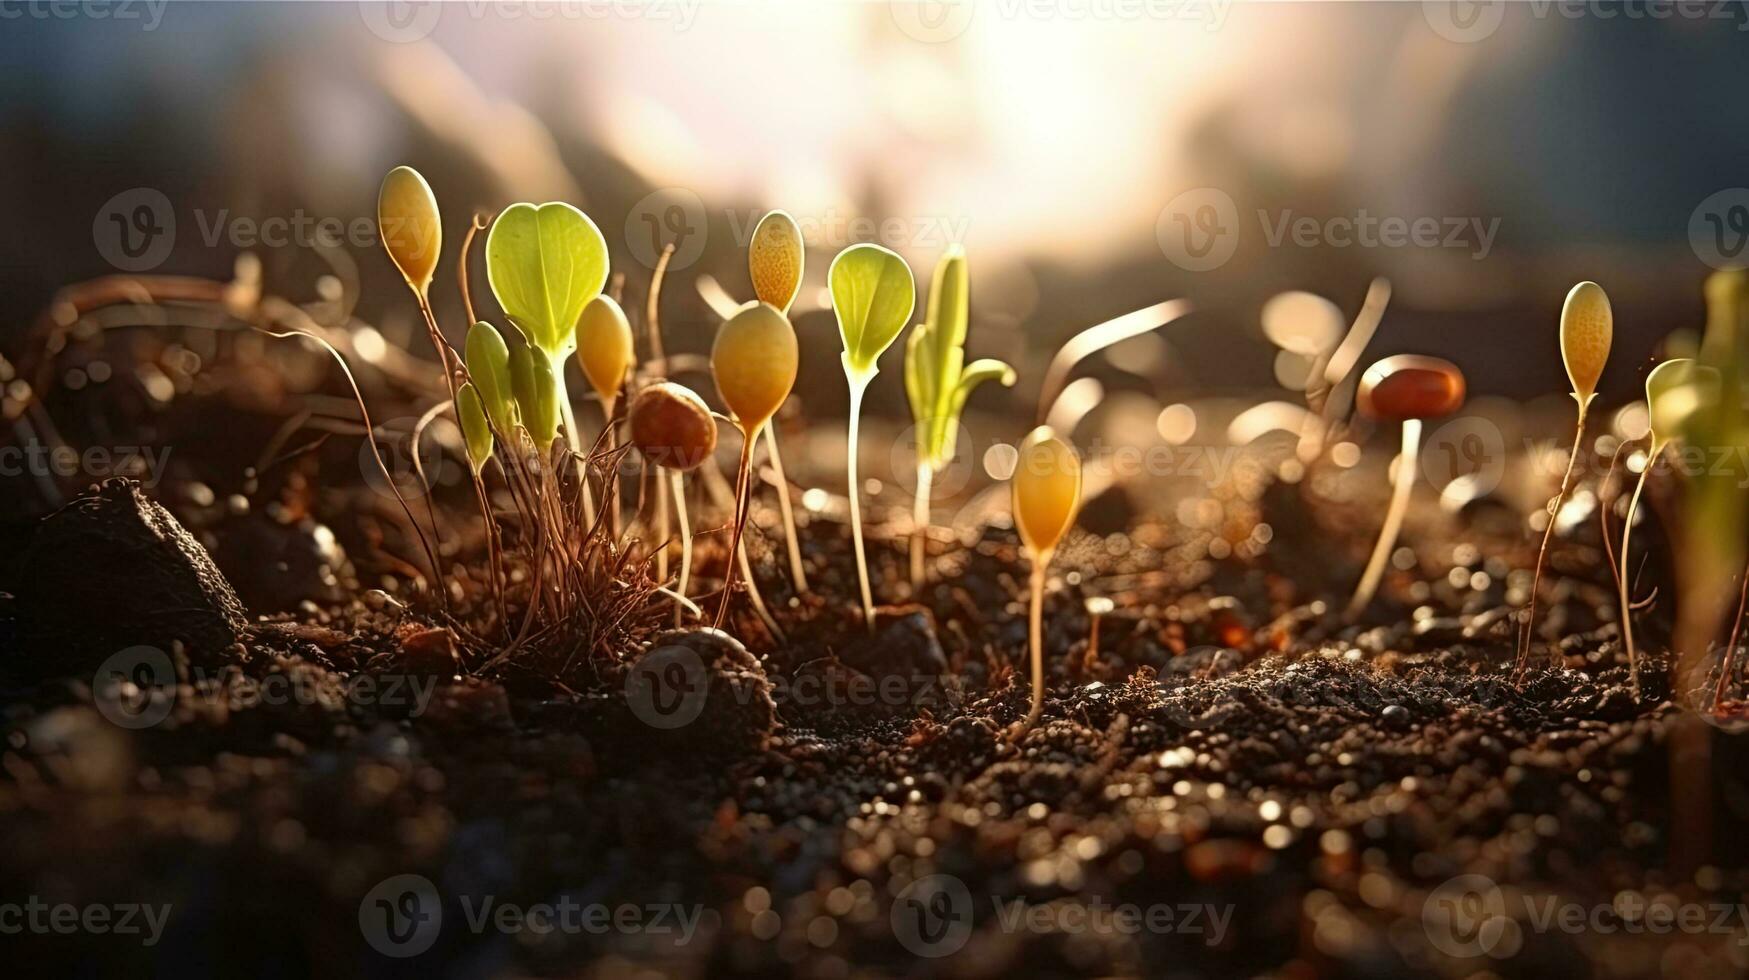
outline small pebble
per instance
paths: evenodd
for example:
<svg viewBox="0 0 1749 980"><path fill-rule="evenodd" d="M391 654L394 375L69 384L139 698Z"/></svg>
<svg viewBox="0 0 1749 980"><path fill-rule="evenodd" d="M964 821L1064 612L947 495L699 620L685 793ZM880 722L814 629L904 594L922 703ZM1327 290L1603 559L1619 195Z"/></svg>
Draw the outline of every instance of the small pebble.
<svg viewBox="0 0 1749 980"><path fill-rule="evenodd" d="M1386 724L1399 729L1407 727L1411 717L1408 709L1401 705L1391 704L1383 708L1382 717Z"/></svg>

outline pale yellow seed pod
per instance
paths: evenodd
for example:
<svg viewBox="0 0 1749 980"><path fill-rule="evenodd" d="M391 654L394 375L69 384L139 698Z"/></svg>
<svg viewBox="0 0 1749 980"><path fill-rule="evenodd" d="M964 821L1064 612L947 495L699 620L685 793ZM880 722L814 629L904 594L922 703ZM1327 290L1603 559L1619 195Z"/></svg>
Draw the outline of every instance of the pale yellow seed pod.
<svg viewBox="0 0 1749 980"><path fill-rule="evenodd" d="M1563 359L1575 397L1585 404L1593 397L1611 348L1613 332L1613 315L1608 297L1599 285L1590 281L1583 281L1574 286L1566 297L1560 320L1560 340Z"/></svg>
<svg viewBox="0 0 1749 980"><path fill-rule="evenodd" d="M576 357L585 377L604 402L617 397L635 358L633 335L626 316L618 303L606 294L597 294L583 309L576 328Z"/></svg>
<svg viewBox="0 0 1749 980"><path fill-rule="evenodd" d="M749 272L757 299L770 304L787 315L801 284L805 257L803 239L799 228L791 216L781 210L769 212L756 226L748 250Z"/></svg>
<svg viewBox="0 0 1749 980"><path fill-rule="evenodd" d="M398 166L387 174L379 191L378 214L379 234L390 257L411 287L423 295L432 281L441 249L442 237L440 212L433 192L423 176L408 166Z"/></svg>
<svg viewBox="0 0 1749 980"><path fill-rule="evenodd" d="M1054 434L1047 425L1034 428L1021 444L1015 469L1011 478L1014 520L1022 541L1035 558L1042 558L1053 552L1073 523L1079 506L1082 482L1080 461L1073 448Z"/></svg>
<svg viewBox="0 0 1749 980"><path fill-rule="evenodd" d="M774 415L793 389L798 369L798 349L796 335L786 316L771 304L759 302L745 305L721 327L716 337L711 354L711 367L722 401L747 432L754 432Z"/></svg>

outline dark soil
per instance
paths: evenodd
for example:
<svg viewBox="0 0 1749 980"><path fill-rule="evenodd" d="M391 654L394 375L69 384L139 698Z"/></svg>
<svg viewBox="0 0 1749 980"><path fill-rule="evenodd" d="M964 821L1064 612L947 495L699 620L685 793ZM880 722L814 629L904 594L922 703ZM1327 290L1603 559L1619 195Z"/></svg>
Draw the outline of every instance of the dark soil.
<svg viewBox="0 0 1749 980"><path fill-rule="evenodd" d="M930 588L905 598L902 543L875 545L876 579L913 604L886 608L871 640L844 598L856 593L845 528L817 514L805 526L813 594L792 596L772 537L758 539L760 579L789 639L777 646L739 605L732 630L751 645L684 632L544 683L530 671L479 673L425 598L375 593L328 610L246 627L226 672L188 675L213 638L141 635L170 649L184 680L164 721L136 731L104 720L85 659L58 671L28 625L57 604L82 603L94 629L128 623L129 605L50 595L26 580L11 608L5 774L0 784L5 900L170 903L164 938L153 948L122 937L23 936L33 966L184 969L274 975L547 973L651 965L669 973L1039 975L1082 973L1374 975L1492 971L1507 975L1735 975L1743 968L1742 934L1682 936L1516 929L1476 959L1441 951L1424 916L1431 892L1457 874L1485 874L1509 893L1607 905L1623 893L1687 902L1738 902L1747 880L1737 821L1746 801L1739 737L1719 735L1711 762L1718 829L1704 867L1686 876L1669 869L1676 837L1696 819L1672 806L1669 740L1680 714L1666 702L1656 657L1640 703L1627 690L1608 604L1587 601L1608 579L1586 576L1546 613L1564 632L1559 669L1538 665L1521 691L1509 684L1514 637L1505 584L1525 563L1528 536L1487 541L1485 527L1411 522L1419 566L1393 575L1370 623L1345 628L1331 610L1366 544L1339 502L1309 506L1296 485L1227 497L1228 524L1271 523L1274 540L1253 557L1208 558L1211 533L1146 523L1128 537L1080 537L1060 555L1046 611L1050 691L1043 722L1017 745L1001 733L1026 712L1024 566L1010 531L988 527L969 546L937 540ZM466 916L488 895L500 903L675 904L699 914L694 935L470 930ZM430 879L445 922L433 948L414 960L382 957L360 931L361 904L381 880L411 873ZM942 959L920 958L893 912L912 880L951 874L971 897L970 934ZM1012 900L1056 911L1075 904L1174 908L1178 927L1148 932L1004 927ZM671 731L648 724L637 699L684 667L643 661L679 647L708 688L697 720ZM273 678L326 696L250 700L249 685ZM1089 658L1086 596L1116 599ZM1280 571L1312 559L1327 568L1314 591ZM1554 560L1565 573L1594 545L1581 533ZM1646 614L1646 645L1658 646L1658 608Z"/></svg>
<svg viewBox="0 0 1749 980"><path fill-rule="evenodd" d="M388 495L359 487L356 438L275 445L290 399L262 380L246 404L181 401L143 423L141 442L196 446L151 494L112 484L46 522L10 521L0 613L0 903L168 903L162 936L10 933L0 942L25 974L449 975L554 974L1041 976L1080 974L1348 976L1742 976L1749 968L1745 928L1650 929L1646 906L1735 906L1749 887L1745 740L1671 705L1664 658L1671 593L1655 483L1635 559L1645 688L1635 700L1617 635L1612 584L1594 518L1556 539L1530 675L1513 686L1514 614L1528 587L1536 536L1512 507L1484 498L1452 516L1423 501L1380 595L1357 625L1338 616L1377 526L1384 490L1375 464L1275 483L1267 456L1246 461L1185 520L1161 521L1119 492L1096 498L1054 565L1045 612L1048 691L1042 722L1016 744L1003 734L1028 708L1024 562L1011 529L998 523L932 539L929 586L914 596L907 585L905 499L870 500L871 571L883 606L873 636L863 627L842 509L798 510L812 591L792 592L768 488L749 534L759 584L785 635L778 643L739 600L724 635L667 629L668 601L628 585L619 624L488 667L496 644L471 487L452 478L437 496L452 582L450 609L410 585L417 553ZM562 931L474 918L488 897L497 905L607 907L620 924ZM1536 922L1547 903L1625 913L1572 931ZM695 597L721 579L723 544L701 535ZM1078 913L1131 907L1155 914L1146 929ZM1484 875L1499 907L1451 906ZM1112 599L1091 652L1088 598ZM91 408L50 403L63 418Z"/></svg>

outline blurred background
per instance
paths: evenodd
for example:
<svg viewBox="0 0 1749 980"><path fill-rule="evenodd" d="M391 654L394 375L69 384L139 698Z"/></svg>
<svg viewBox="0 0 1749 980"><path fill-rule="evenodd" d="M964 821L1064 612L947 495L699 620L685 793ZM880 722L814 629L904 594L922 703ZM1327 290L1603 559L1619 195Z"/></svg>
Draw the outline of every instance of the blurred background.
<svg viewBox="0 0 1749 980"><path fill-rule="evenodd" d="M1171 444L1220 436L1242 408L1272 399L1298 401L1314 357L1346 329L1375 278L1388 279L1392 296L1366 358L1405 350L1448 357L1466 371L1475 406L1518 404L1505 434L1570 435L1571 413L1555 335L1560 302L1577 279L1600 281L1616 304L1616 351L1601 390L1610 407L1632 401L1663 337L1702 322L1701 278L1749 241L1749 113L1740 92L1749 16L1742 4L1233 3L1216 0L993 0L987 3L650 1L612 4L0 3L0 141L8 171L0 186L0 352L29 359L30 324L60 286L114 272L229 276L239 253L258 256L266 290L302 303L342 297L387 343L428 355L410 298L376 243L372 219L379 180L392 165L410 163L431 179L448 225L435 306L454 344L466 327L453 274L467 215L526 199L574 201L605 231L629 308L640 307L660 247L675 245L662 310L669 350L706 352L718 319L709 300L747 298L744 244L765 208L787 208L809 237L808 276L796 308L804 370L790 416L839 421L846 406L834 321L820 298L830 256L854 241L880 241L907 257L923 287L943 246L961 241L971 254L973 319L968 356L1000 355L1020 368L1019 385L973 396L973 451L1020 437L1035 409L1045 364L1063 340L1094 323L1172 297L1191 301L1196 313L1090 360L1085 439L1139 431ZM892 438L908 423L896 350L870 394L869 412ZM1288 290L1310 291L1333 305L1302 298L1266 333L1264 304ZM800 468L836 466L843 444L811 445ZM476 302L491 308L476 254Z"/></svg>

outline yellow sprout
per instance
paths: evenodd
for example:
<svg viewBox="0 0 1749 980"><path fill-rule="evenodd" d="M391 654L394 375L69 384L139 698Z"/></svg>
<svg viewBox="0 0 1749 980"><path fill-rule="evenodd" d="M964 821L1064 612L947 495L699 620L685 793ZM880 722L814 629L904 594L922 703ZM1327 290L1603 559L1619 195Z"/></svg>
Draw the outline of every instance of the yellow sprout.
<svg viewBox="0 0 1749 980"><path fill-rule="evenodd" d="M415 169L399 165L388 173L380 189L378 205L378 230L385 247L392 260L414 291L422 296L426 294L433 277L441 248L442 236L439 208L430 186Z"/></svg>
<svg viewBox="0 0 1749 980"><path fill-rule="evenodd" d="M1012 484L1014 522L1032 561L1030 580L1029 633L1033 697L1027 718L1012 731L1016 740L1034 725L1042 712L1043 684L1042 604L1045 573L1054 551L1074 521L1079 504L1082 484L1080 462L1074 450L1044 425L1034 429L1022 442Z"/></svg>
<svg viewBox="0 0 1749 980"><path fill-rule="evenodd" d="M1611 348L1613 332L1613 315L1609 299L1603 289L1595 282L1583 281L1574 286L1567 296L1562 310L1560 324L1560 341L1563 360L1571 383L1574 397L1584 404L1593 398Z"/></svg>
<svg viewBox="0 0 1749 980"><path fill-rule="evenodd" d="M1044 425L1032 430L1022 443L1012 481L1014 520L1022 540L1037 563L1046 563L1074 520L1081 492L1081 470L1076 452Z"/></svg>
<svg viewBox="0 0 1749 980"><path fill-rule="evenodd" d="M752 437L776 412L794 387L798 364L798 347L794 329L782 312L767 302L746 304L721 327L715 340L711 355L711 367L721 397L743 431Z"/></svg>
<svg viewBox="0 0 1749 980"><path fill-rule="evenodd" d="M577 324L577 359L586 378L603 402L609 415L634 360L633 335L625 314L617 302L606 294L598 294L585 306Z"/></svg>
<svg viewBox="0 0 1749 980"><path fill-rule="evenodd" d="M748 248L749 271L756 297L787 314L801 285L804 266L804 247L801 233L795 221L786 212L779 210L766 214L756 227Z"/></svg>
<svg viewBox="0 0 1749 980"><path fill-rule="evenodd" d="M458 390L455 404L461 429L464 435L466 451L472 471L477 478L493 454L494 439L479 391L472 383L464 383Z"/></svg>

